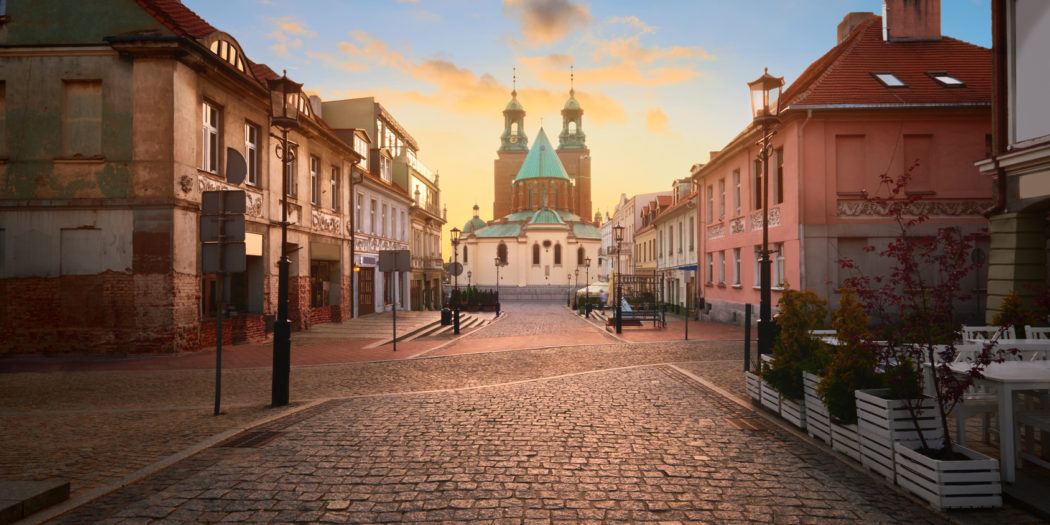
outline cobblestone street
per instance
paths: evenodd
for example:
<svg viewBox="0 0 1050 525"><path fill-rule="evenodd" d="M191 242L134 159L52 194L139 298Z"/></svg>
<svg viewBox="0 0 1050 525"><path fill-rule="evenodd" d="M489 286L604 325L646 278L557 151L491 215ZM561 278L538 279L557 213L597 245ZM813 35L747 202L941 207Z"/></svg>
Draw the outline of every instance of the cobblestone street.
<svg viewBox="0 0 1050 525"><path fill-rule="evenodd" d="M440 351L458 355L292 368L292 407L269 410L270 370L253 367L224 371L223 416L211 417L214 370L131 370L4 374L0 383L0 477L14 479L71 478L74 502L48 516L64 523L217 522L437 522L564 523L617 521L794 523L855 522L1016 522L1035 521L1015 510L939 514L836 459L831 452L782 429L711 387L743 399L741 340L620 343L560 305L508 305L509 316L466 337L448 342ZM523 338L531 340L536 350L486 351ZM253 447L229 446L236 437L256 436L262 442ZM752 431L732 423L740 417L762 428ZM605 344L579 344L579 338L599 337Z"/></svg>

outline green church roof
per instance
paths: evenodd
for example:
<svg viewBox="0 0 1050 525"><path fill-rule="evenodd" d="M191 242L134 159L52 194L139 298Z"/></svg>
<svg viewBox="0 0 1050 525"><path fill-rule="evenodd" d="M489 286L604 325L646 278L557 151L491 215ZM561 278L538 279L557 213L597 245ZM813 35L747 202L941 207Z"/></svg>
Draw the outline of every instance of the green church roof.
<svg viewBox="0 0 1050 525"><path fill-rule="evenodd" d="M592 225L579 223L575 223L573 226L573 233L577 238L588 239L601 239L601 233L599 229Z"/></svg>
<svg viewBox="0 0 1050 525"><path fill-rule="evenodd" d="M537 137L513 182L535 178L558 178L570 180L564 167L558 158L555 150L550 143L542 127Z"/></svg>
<svg viewBox="0 0 1050 525"><path fill-rule="evenodd" d="M565 224L557 212L548 208L543 208L536 211L528 222L529 225L561 225Z"/></svg>
<svg viewBox="0 0 1050 525"><path fill-rule="evenodd" d="M469 221L462 227L462 232L465 233L475 232L487 226L487 223L483 220L476 216Z"/></svg>
<svg viewBox="0 0 1050 525"><path fill-rule="evenodd" d="M512 98L507 104L504 111L523 111L523 107L517 99L516 96L516 90L513 94Z"/></svg>
<svg viewBox="0 0 1050 525"><path fill-rule="evenodd" d="M570 91L570 98L566 102L563 108L565 110L580 110L581 108L580 104L574 97L574 91Z"/></svg>
<svg viewBox="0 0 1050 525"><path fill-rule="evenodd" d="M493 224L476 232L475 235L480 238L511 237L517 237L521 231L521 225L516 223L510 223L506 224Z"/></svg>

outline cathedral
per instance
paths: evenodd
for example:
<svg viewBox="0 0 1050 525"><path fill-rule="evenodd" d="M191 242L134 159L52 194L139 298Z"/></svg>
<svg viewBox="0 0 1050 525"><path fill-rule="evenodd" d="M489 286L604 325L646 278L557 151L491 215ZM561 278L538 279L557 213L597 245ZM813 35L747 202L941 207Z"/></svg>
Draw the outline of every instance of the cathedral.
<svg viewBox="0 0 1050 525"><path fill-rule="evenodd" d="M602 236L595 223L587 219L591 212L591 188L590 155L582 125L583 111L572 88L562 111L562 127L555 150L542 126L530 148L524 125L525 109L518 100L516 88L503 112L504 126L494 166L494 185L493 220L485 221L479 217L479 207L475 204L473 218L463 226L457 255L465 270L459 281L487 287L496 286L498 258L500 286L509 287L563 286L579 282L582 288L589 271L592 282L598 275L598 252Z"/></svg>

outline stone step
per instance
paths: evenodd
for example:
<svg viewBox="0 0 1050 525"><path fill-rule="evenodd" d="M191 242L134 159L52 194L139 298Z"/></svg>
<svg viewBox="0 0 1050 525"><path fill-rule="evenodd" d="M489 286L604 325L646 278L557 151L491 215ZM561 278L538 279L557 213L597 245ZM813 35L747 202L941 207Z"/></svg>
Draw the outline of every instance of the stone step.
<svg viewBox="0 0 1050 525"><path fill-rule="evenodd" d="M28 517L32 514L67 500L70 493L70 485L68 481L56 479L41 481L8 481L0 480L0 525L5 525Z"/></svg>

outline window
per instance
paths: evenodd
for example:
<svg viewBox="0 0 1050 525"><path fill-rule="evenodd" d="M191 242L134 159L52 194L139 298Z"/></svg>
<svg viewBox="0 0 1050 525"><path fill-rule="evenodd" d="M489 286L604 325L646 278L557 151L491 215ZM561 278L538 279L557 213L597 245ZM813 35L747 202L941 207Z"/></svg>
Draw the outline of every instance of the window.
<svg viewBox="0 0 1050 525"><path fill-rule="evenodd" d="M505 243L501 242L500 243L497 248L497 257L499 258L501 265L506 265L508 260L507 253L507 247Z"/></svg>
<svg viewBox="0 0 1050 525"><path fill-rule="evenodd" d="M760 245L756 245L754 248L754 276L753 287L759 288L761 284L761 271L762 251Z"/></svg>
<svg viewBox="0 0 1050 525"><path fill-rule="evenodd" d="M388 224L389 226L388 217L388 205L385 203L383 203L381 213L381 235L385 238L388 234Z"/></svg>
<svg viewBox="0 0 1050 525"><path fill-rule="evenodd" d="M534 244L532 250L532 264L538 266L540 263L540 248L538 244Z"/></svg>
<svg viewBox="0 0 1050 525"><path fill-rule="evenodd" d="M783 203L784 195L783 187L784 159L783 148L777 148L774 153L776 170L775 175L772 179L773 186L772 190L773 196L772 200L774 204L779 204Z"/></svg>
<svg viewBox="0 0 1050 525"><path fill-rule="evenodd" d="M763 208L762 200L763 191L762 184L762 162L756 159L753 163L752 190L752 210L758 210Z"/></svg>
<svg viewBox="0 0 1050 525"><path fill-rule="evenodd" d="M63 156L68 157L80 156L89 157L96 157L101 155L101 143L102 131L101 126L102 106L101 81L65 81L64 86L64 100L62 138L62 148Z"/></svg>
<svg viewBox="0 0 1050 525"><path fill-rule="evenodd" d="M928 72L927 74L934 80L943 87L953 88L958 87L965 87L965 83L950 75L944 72Z"/></svg>
<svg viewBox="0 0 1050 525"><path fill-rule="evenodd" d="M878 80L882 84L886 87L893 88L905 88L908 86L904 83L892 73L884 72L871 72L872 76Z"/></svg>
<svg viewBox="0 0 1050 525"><path fill-rule="evenodd" d="M725 218L726 206L726 183L724 178L720 179L718 183L719 191L719 220L723 220Z"/></svg>
<svg viewBox="0 0 1050 525"><path fill-rule="evenodd" d="M584 266L585 252L584 248L580 247L577 251L577 266Z"/></svg>
<svg viewBox="0 0 1050 525"><path fill-rule="evenodd" d="M784 247L783 243L777 243L773 245L774 259L772 271L772 286L780 288L784 286L786 277L785 272L785 266Z"/></svg>
<svg viewBox="0 0 1050 525"><path fill-rule="evenodd" d="M740 215L741 211L741 189L740 170L738 169L733 171L732 178L732 182L734 190L733 197L734 215Z"/></svg>
<svg viewBox="0 0 1050 525"><path fill-rule="evenodd" d="M695 232L695 222L691 216L689 219L689 252L694 252Z"/></svg>
<svg viewBox="0 0 1050 525"><path fill-rule="evenodd" d="M330 303L330 293L331 279L336 267L334 262L325 260L311 260L310 265L310 277L311 307L317 307L328 306Z"/></svg>
<svg viewBox="0 0 1050 525"><path fill-rule="evenodd" d="M217 175L219 163L220 111L216 106L206 101L202 105L203 112L202 117L202 162L201 167L203 170Z"/></svg>
<svg viewBox="0 0 1050 525"><path fill-rule="evenodd" d="M391 182L391 171L392 167L390 159L385 157L381 157L381 176L384 181Z"/></svg>
<svg viewBox="0 0 1050 525"><path fill-rule="evenodd" d="M359 232L363 231L362 223L363 217L363 205L364 199L363 194L359 192L356 198L355 223L355 231Z"/></svg>
<svg viewBox="0 0 1050 525"><path fill-rule="evenodd" d="M706 282L710 285L712 282L714 270L713 255L712 253L706 253L706 264L707 268L706 275Z"/></svg>
<svg viewBox="0 0 1050 525"><path fill-rule="evenodd" d="M741 248L734 248L733 251L734 279L733 284L735 286L741 286Z"/></svg>
<svg viewBox="0 0 1050 525"><path fill-rule="evenodd" d="M719 251L718 254L718 263L719 261L718 276L719 276L718 283L724 285L725 281L725 251Z"/></svg>
<svg viewBox="0 0 1050 525"><path fill-rule="evenodd" d="M467 263L468 261L468 246L464 244L463 249L463 263Z"/></svg>
<svg viewBox="0 0 1050 525"><path fill-rule="evenodd" d="M708 185L707 188L707 222L710 223L714 221L713 211L714 209L714 205L713 186Z"/></svg>
<svg viewBox="0 0 1050 525"><path fill-rule="evenodd" d="M315 156L310 156L309 163L310 176L311 192L311 196L310 200L311 204L318 205L320 202L320 197L319 170L320 159Z"/></svg>
<svg viewBox="0 0 1050 525"><path fill-rule="evenodd" d="M291 158L290 162L285 163L285 174L287 193L288 196L293 197L297 197L297 163L298 159L297 152L297 146L289 144L289 155Z"/></svg>
<svg viewBox="0 0 1050 525"><path fill-rule="evenodd" d="M377 212L378 206L376 199L371 199L370 214L370 231L373 235L377 234L378 230L378 223L376 219Z"/></svg>
<svg viewBox="0 0 1050 525"><path fill-rule="evenodd" d="M560 244L556 244L554 247L554 265L562 265L562 249Z"/></svg>
<svg viewBox="0 0 1050 525"><path fill-rule="evenodd" d="M406 226L407 222L406 220L405 211L401 210L400 213L400 226L401 240L406 240Z"/></svg>
<svg viewBox="0 0 1050 525"><path fill-rule="evenodd" d="M249 185L259 186L259 141L260 127L246 121L245 126L245 157L247 168L246 179Z"/></svg>
<svg viewBox="0 0 1050 525"><path fill-rule="evenodd" d="M666 230L667 235L668 245L668 250L667 252L668 256L673 255L674 252L673 249L674 244L673 239L673 225L668 225L667 232Z"/></svg>
<svg viewBox="0 0 1050 525"><path fill-rule="evenodd" d="M331 166L331 178L330 182L332 195L331 199L331 207L333 211L339 211L341 208L341 190L340 169L335 166Z"/></svg>
<svg viewBox="0 0 1050 525"><path fill-rule="evenodd" d="M683 248L684 244L683 233L683 226L680 221L677 226L678 236L678 253L682 253Z"/></svg>

